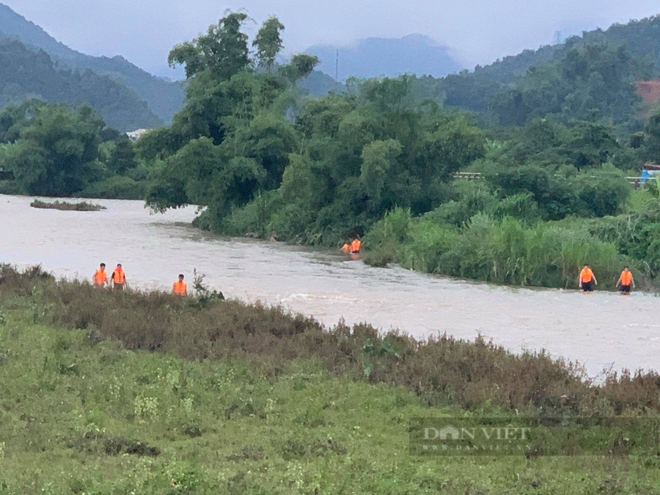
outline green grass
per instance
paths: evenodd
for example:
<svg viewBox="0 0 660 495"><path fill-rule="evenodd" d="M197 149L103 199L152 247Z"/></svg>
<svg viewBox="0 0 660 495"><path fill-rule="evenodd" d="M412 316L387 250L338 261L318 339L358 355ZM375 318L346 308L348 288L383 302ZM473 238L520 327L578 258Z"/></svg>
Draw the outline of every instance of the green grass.
<svg viewBox="0 0 660 495"><path fill-rule="evenodd" d="M0 300L0 493L175 494L181 493L218 494L414 494L418 493L489 494L660 493L660 474L657 459L585 457L434 458L409 456L407 431L409 418L469 414L455 407L430 408L408 389L338 377L328 372L318 359L294 359L274 372L271 365L262 366L254 359L185 360L168 354L126 350L117 340L99 341L93 329L79 330L35 323L31 296L9 296Z"/></svg>
<svg viewBox="0 0 660 495"><path fill-rule="evenodd" d="M625 210L626 213L639 213L644 212L657 205L658 203L658 198L653 195L647 187L631 190Z"/></svg>

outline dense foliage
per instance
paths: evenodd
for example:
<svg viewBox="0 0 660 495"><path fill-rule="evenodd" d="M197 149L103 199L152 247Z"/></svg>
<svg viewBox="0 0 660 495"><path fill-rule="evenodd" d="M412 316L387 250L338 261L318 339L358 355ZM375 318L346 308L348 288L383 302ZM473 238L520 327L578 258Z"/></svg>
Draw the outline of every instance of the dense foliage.
<svg viewBox="0 0 660 495"><path fill-rule="evenodd" d="M109 128L104 129L105 124L88 105L73 111L63 105L54 105L32 100L17 106L10 106L0 113L0 168L13 173L14 179L12 185L18 193L49 196L67 196L78 195L137 199L143 197L145 185L134 180L146 178L146 171L140 168L132 144L125 135Z"/></svg>
<svg viewBox="0 0 660 495"><path fill-rule="evenodd" d="M72 72L58 68L46 53L30 51L19 41L0 37L0 63L4 69L0 72L0 108L27 100L36 98L54 103L65 103L72 106L90 105L99 113L110 126L123 130L133 130L139 128L149 128L159 125L161 121L150 111L146 103L142 101L130 90L123 85L106 76L100 76L90 71L82 72Z"/></svg>
<svg viewBox="0 0 660 495"><path fill-rule="evenodd" d="M485 121L524 122L530 112L536 115L549 112L569 117L580 117L585 111L594 110L601 115L636 126L635 116L631 109L634 98L630 84L632 76L644 79L655 78L660 70L660 15L624 24L615 24L606 30L598 29L568 38L563 44L543 46L537 50L525 50L521 54L506 57L488 66L476 68L473 72L464 71L459 74L446 77L443 82L447 96L447 104L483 113ZM512 116L507 112L513 110Z"/></svg>
<svg viewBox="0 0 660 495"><path fill-rule="evenodd" d="M42 29L15 12L5 5L0 4L0 33L19 39L31 50L46 52L60 67L82 73L91 71L101 76L107 76L133 92L139 97L141 106L146 102L150 110L161 120L167 123L171 122L172 116L183 106L184 91L179 83L159 78L137 67L122 57L97 57L89 56L72 49L56 40ZM110 123L121 130L131 131L142 127L147 128L153 125L137 125L123 126L115 122ZM104 117L110 122L107 115L103 113ZM125 112L131 108L125 107Z"/></svg>
<svg viewBox="0 0 660 495"><path fill-rule="evenodd" d="M639 129L640 125L636 113L642 100L636 93L635 80L650 79L657 75L660 65L656 67L648 60L634 57L626 46L601 43L580 45L561 51L561 57L529 68L512 82L506 84L481 76L479 71L448 76L443 83L449 105L479 112L483 121L490 124L513 125L524 125L534 118L554 115L565 121L572 119L605 119L621 127L622 131Z"/></svg>
<svg viewBox="0 0 660 495"><path fill-rule="evenodd" d="M138 145L144 159L159 159L157 183L148 196L149 203L157 210L192 203L209 206L200 222L213 229L229 231L251 228L265 234L267 222L277 224L278 236L327 243L338 242L349 225L362 232L395 205L409 206L418 213L439 205L444 199L444 186L453 173L483 154L485 137L467 118L442 114L436 102L417 109L420 98L410 90L416 79L353 81L345 94L300 102L293 91L293 83L311 72L317 60L305 55L294 56L290 64L273 69L272 60L281 46L277 32L283 28L274 18L266 22L255 41L261 59L249 60L246 36L239 30L245 14L231 14L199 39L177 46L169 56L172 63L184 63L189 77L188 104L175 118L172 127L149 134ZM268 219L257 213L245 226L241 219L266 205Z"/></svg>

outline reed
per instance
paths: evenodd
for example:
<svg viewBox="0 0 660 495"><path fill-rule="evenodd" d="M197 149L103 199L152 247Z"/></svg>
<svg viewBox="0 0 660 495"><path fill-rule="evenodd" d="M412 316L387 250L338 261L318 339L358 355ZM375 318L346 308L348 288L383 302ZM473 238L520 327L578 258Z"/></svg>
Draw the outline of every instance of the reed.
<svg viewBox="0 0 660 495"><path fill-rule="evenodd" d="M530 225L519 219L507 216L499 219L483 213L475 214L462 228L432 221L434 217L411 218L409 211L395 209L378 222L365 238L366 262L384 267L387 263L399 263L404 267L427 272L509 285L575 288L578 272L585 263L593 267L602 288L613 289L624 264L630 264L637 280L646 288L652 288L651 282L640 262L633 262L621 255L615 243L602 240L579 222L540 222Z"/></svg>

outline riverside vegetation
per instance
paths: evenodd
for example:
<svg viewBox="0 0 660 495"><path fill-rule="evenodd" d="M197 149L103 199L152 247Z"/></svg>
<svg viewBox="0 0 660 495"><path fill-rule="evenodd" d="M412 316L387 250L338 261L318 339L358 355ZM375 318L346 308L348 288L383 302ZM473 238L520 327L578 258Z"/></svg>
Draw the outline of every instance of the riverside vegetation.
<svg viewBox="0 0 660 495"><path fill-rule="evenodd" d="M498 85L489 96L499 113L496 120L487 115L472 116L442 107L442 92L426 79L406 76L395 79L350 80L344 93L313 100L299 100L286 83L287 69L275 67L262 53L276 54L281 47L280 31L284 28L275 19L264 25L254 44L273 41L250 59L246 37L241 33L242 14L230 14L206 35L174 49L170 59L187 67L189 79L187 104L169 127L147 135L138 143L138 155L157 170L146 200L155 211L196 203L207 206L196 222L199 227L238 237L248 232L292 242L339 247L348 239L363 236L368 262L381 266L393 261L418 270L507 284L572 287L580 267L586 263L593 265L604 287L613 287L624 264L629 264L644 287L653 288L660 269L657 253L657 201L636 201L642 195L649 199L657 188L632 196L625 174L638 175L645 160L660 160L660 114L646 107L648 118L641 116L642 103L633 86L636 80L655 77L660 69L660 61L643 60L623 46L603 42L575 43L550 62L530 69L524 78L516 79L516 90ZM481 171L486 179L469 185L452 180L455 171ZM204 47L215 44L228 47L221 55L209 56ZM626 214L636 217L636 231L624 232ZM633 249L629 248L641 231L645 241ZM620 236L614 239L609 225L618 225Z"/></svg>
<svg viewBox="0 0 660 495"><path fill-rule="evenodd" d="M185 67L187 98L184 106L169 125L149 132L135 145L109 128L88 108L75 110L33 102L5 109L0 118L0 168L14 173L15 181L0 184L0 191L57 196L144 198L156 212L191 204L203 206L195 225L226 235L243 237L247 232L284 241L338 248L349 238L363 237L366 261L381 266L391 263L435 273L506 284L571 287L581 265L593 265L602 287L612 288L624 264L630 265L641 287L654 290L660 279L660 204L655 183L633 192L625 177L639 174L645 161L660 161L660 112L652 103L644 103L635 90L636 81L657 78L660 72L653 34L660 22L657 17L570 40L563 46L527 54L442 80L412 76L348 81L344 90L319 99L304 98L296 87L318 64L316 57L299 53L286 64L278 63L284 27L275 16L265 21L252 41L243 31L246 13L229 13L202 36L173 48L168 62ZM484 180L467 184L452 178L457 171L482 172Z"/></svg>
<svg viewBox="0 0 660 495"><path fill-rule="evenodd" d="M441 336L422 343L395 333L381 335L369 325L324 329L314 320L273 308L215 299L179 298L163 293L115 292L95 289L87 283L60 281L36 268L21 273L5 265L0 268L0 491L11 494L44 493L199 493L259 494L282 493L428 493L471 494L532 493L657 493L660 482L656 452L639 452L631 443L620 456L552 457L428 457L408 455L408 430L410 418L520 414L541 417L616 417L657 418L659 377L655 372L610 374L599 387L588 382L575 365L552 359L544 353L515 355L481 339L471 343ZM621 440L597 435L590 440L617 447Z"/></svg>

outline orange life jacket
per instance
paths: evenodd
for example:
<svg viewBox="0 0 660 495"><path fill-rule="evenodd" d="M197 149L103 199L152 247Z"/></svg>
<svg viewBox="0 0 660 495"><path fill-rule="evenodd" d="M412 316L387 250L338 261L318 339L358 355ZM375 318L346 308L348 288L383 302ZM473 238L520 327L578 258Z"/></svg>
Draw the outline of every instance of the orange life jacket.
<svg viewBox="0 0 660 495"><path fill-rule="evenodd" d="M113 280L115 284L122 285L125 283L125 278L126 280L125 273L123 269L124 268L117 268L113 271L112 276L112 280Z"/></svg>
<svg viewBox="0 0 660 495"><path fill-rule="evenodd" d="M344 252L350 253L352 249L351 245L349 244L344 244L341 249Z"/></svg>
<svg viewBox="0 0 660 495"><path fill-rule="evenodd" d="M177 295L186 295L187 293L187 287L186 283L181 281L182 282L178 281L173 284L173 290L172 292Z"/></svg>
<svg viewBox="0 0 660 495"><path fill-rule="evenodd" d="M625 286L628 286L632 284L633 278L632 273L629 271L623 271L621 274L620 281L621 279L621 284Z"/></svg>
<svg viewBox="0 0 660 495"><path fill-rule="evenodd" d="M107 275L105 271L105 270L98 269L94 274L93 279L94 285L99 286L103 286L107 281Z"/></svg>
<svg viewBox="0 0 660 495"><path fill-rule="evenodd" d="M357 239L352 242L352 252L355 253L360 253L361 241Z"/></svg>
<svg viewBox="0 0 660 495"><path fill-rule="evenodd" d="M582 283L587 283L592 281L594 277L592 270L589 268L583 268L581 271L580 275L580 279Z"/></svg>

